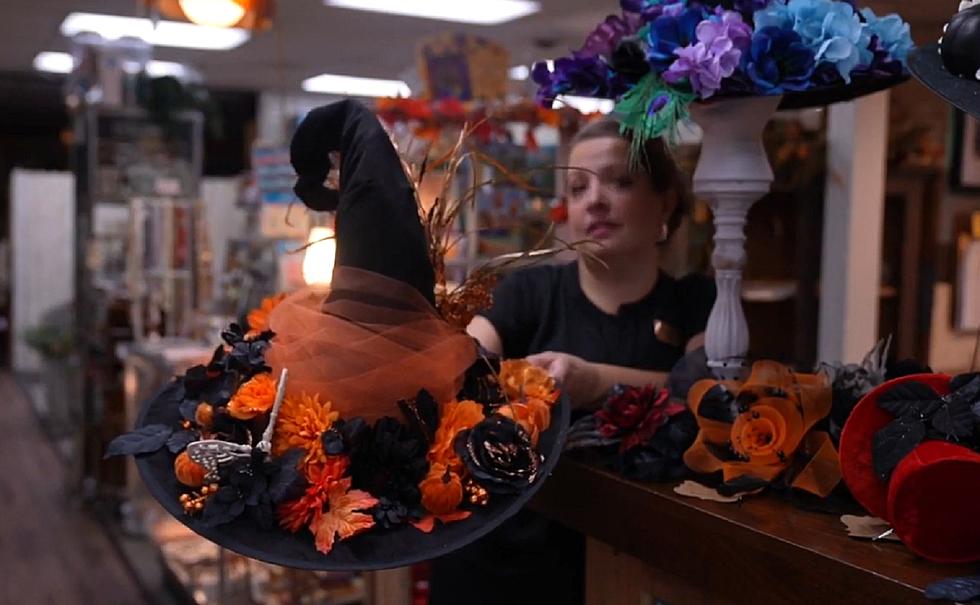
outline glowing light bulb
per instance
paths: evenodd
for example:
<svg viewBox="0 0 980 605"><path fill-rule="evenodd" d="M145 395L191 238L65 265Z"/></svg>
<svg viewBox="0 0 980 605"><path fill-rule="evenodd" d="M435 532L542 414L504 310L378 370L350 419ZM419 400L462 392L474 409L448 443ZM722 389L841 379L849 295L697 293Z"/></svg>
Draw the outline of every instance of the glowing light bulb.
<svg viewBox="0 0 980 605"><path fill-rule="evenodd" d="M247 13L246 3L242 0L178 0L179 6L188 20L199 25L215 27L232 27L241 21Z"/></svg>
<svg viewBox="0 0 980 605"><path fill-rule="evenodd" d="M332 227L313 227L310 232L302 267L303 278L308 286L327 286L331 284L336 255L336 241L333 237L335 233Z"/></svg>

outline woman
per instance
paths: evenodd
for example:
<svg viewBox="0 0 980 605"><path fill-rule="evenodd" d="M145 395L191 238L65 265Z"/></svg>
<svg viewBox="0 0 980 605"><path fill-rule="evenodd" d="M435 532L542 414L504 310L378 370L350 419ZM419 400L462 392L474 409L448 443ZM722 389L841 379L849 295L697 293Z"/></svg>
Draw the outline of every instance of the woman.
<svg viewBox="0 0 980 605"><path fill-rule="evenodd" d="M493 306L472 321L468 330L484 347L507 358L527 357L558 379L576 407L594 406L614 384L665 385L668 371L685 353L702 345L703 333L714 298L714 284L702 276L676 279L659 271L660 247L680 223L690 203L683 178L663 140L651 140L644 147L637 171L630 168L630 141L621 135L618 122L603 120L587 126L572 140L566 186L571 238L593 240L579 254L578 260L567 265L534 267L510 274L495 290ZM434 563L431 587L431 605L496 603L574 605L583 601L584 547L583 537L526 510L482 540Z"/></svg>

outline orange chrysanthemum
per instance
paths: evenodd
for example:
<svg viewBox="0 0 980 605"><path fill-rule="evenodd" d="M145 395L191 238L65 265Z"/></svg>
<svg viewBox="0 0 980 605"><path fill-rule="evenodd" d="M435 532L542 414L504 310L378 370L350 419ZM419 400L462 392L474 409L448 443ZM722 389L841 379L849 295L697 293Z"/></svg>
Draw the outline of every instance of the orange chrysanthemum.
<svg viewBox="0 0 980 605"><path fill-rule="evenodd" d="M546 430L550 424L551 414L549 404L539 399L533 398L528 398L526 403L515 403L503 405L496 410L500 415L510 418L519 424L529 435L532 446L536 447L540 434Z"/></svg>
<svg viewBox="0 0 980 605"><path fill-rule="evenodd" d="M308 478L309 484L305 492L300 498L281 504L277 511L281 526L291 532L295 533L312 520L316 512L321 510L328 500L328 492L330 487L341 480L346 472L349 464L348 458L341 456L333 457L326 463L312 468Z"/></svg>
<svg viewBox="0 0 980 605"><path fill-rule="evenodd" d="M256 335L269 329L269 318L272 311L286 297L285 293L280 293L263 299L259 307L254 309L247 314L247 322L250 329L249 335Z"/></svg>
<svg viewBox="0 0 980 605"><path fill-rule="evenodd" d="M229 414L236 419L245 420L250 420L258 416L269 412L274 404L276 393L276 382L270 374L258 374L241 386L231 399L227 406Z"/></svg>
<svg viewBox="0 0 980 605"><path fill-rule="evenodd" d="M286 396L279 412L273 440L274 447L273 454L277 456L284 454L287 450L298 448L306 452L302 462L307 474L312 466L327 463L328 457L324 451L321 438L323 433L329 429L339 416L338 412L332 411L330 402L321 402L317 393L311 396L305 393L298 397Z"/></svg>
<svg viewBox="0 0 980 605"><path fill-rule="evenodd" d="M425 509L436 516L449 515L457 509L462 501L463 495L462 482L458 474L449 469L446 465L436 462L431 465L428 475L419 485L421 496L421 502Z"/></svg>
<svg viewBox="0 0 980 605"><path fill-rule="evenodd" d="M440 422L428 455L430 462L435 463L440 463L458 472L463 464L454 452L453 443L457 434L462 431L473 427L484 419L483 405L472 401L466 401L458 402L454 400L446 403L442 406Z"/></svg>
<svg viewBox="0 0 980 605"><path fill-rule="evenodd" d="M509 400L522 401L529 397L539 399L551 405L557 401L558 393L555 388L555 381L544 369L534 366L525 360L505 360L501 362L500 383Z"/></svg>

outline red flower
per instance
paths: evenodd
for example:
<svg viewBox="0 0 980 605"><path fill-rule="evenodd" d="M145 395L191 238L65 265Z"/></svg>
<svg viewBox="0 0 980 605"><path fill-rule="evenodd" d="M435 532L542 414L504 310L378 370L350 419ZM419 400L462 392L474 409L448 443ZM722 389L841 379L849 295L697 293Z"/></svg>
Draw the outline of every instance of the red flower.
<svg viewBox="0 0 980 605"><path fill-rule="evenodd" d="M672 417L686 409L683 404L669 400L669 391L649 385L641 388L618 386L614 388L602 409L595 413L598 433L603 437L621 439L620 452L624 452L644 443L651 439L658 429Z"/></svg>

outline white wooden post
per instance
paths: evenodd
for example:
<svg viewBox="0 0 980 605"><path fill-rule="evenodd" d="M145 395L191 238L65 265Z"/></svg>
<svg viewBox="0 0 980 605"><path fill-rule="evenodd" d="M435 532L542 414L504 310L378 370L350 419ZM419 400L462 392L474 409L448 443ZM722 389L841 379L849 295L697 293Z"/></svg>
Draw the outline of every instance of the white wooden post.
<svg viewBox="0 0 980 605"><path fill-rule="evenodd" d="M741 301L742 272L746 262L744 227L750 207L770 190L773 174L762 143L762 131L777 108L782 97L748 97L692 106L692 117L703 130L701 154L693 179L695 194L708 200L714 215L715 231L714 238L715 248L712 258L717 288L717 297L707 324L705 345L709 368L721 379L735 379L743 377L748 365L749 331Z"/></svg>
<svg viewBox="0 0 980 605"><path fill-rule="evenodd" d="M888 138L888 91L830 107L827 137L827 165L819 314L818 359L825 362L859 362L877 340L886 168L886 150Z"/></svg>

